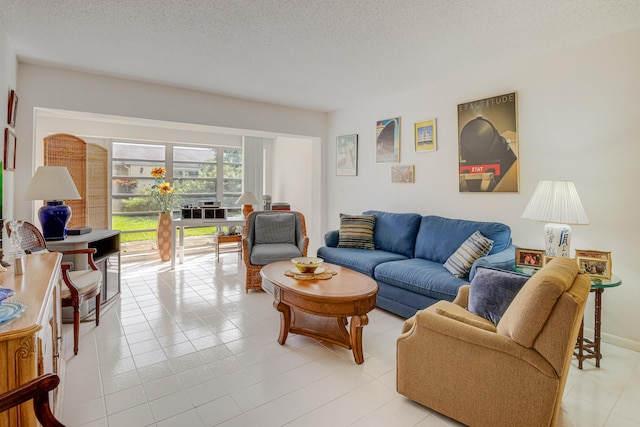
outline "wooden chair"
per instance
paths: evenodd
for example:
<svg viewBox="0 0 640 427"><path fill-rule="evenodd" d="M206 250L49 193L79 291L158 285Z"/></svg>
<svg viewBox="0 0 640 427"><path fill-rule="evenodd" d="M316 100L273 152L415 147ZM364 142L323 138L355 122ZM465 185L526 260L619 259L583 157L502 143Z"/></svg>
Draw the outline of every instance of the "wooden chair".
<svg viewBox="0 0 640 427"><path fill-rule="evenodd" d="M96 305L95 312L96 327L99 325L100 303L100 295L102 287L102 274L93 261L93 255L97 249L87 248L60 252L64 255L87 254L89 269L78 270L72 271L73 263L65 262L61 264L62 269L60 298L62 307L73 307L74 345L74 355L78 353L79 328L80 324L80 305L94 297ZM18 229L21 239L21 247L27 253L35 253L41 250L46 250L46 242L39 229L29 222L23 222L23 226ZM10 220L6 225L6 230L10 237L12 232Z"/></svg>
<svg viewBox="0 0 640 427"><path fill-rule="evenodd" d="M36 378L7 392L0 394L0 413L8 410L16 406L31 400L33 401L35 415L39 422L45 427L66 427L54 417L49 404L49 392L57 387L60 381L56 374L49 373Z"/></svg>

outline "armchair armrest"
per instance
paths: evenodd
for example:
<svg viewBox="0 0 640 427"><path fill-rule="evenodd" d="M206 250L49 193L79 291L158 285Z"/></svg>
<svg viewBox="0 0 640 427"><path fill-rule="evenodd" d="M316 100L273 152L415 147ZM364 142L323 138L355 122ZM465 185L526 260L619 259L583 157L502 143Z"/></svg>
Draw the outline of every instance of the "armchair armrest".
<svg viewBox="0 0 640 427"><path fill-rule="evenodd" d="M469 276L469 282L473 279L477 266L486 266L506 270L511 272L515 263L515 245L511 245L504 250L495 254L493 254L477 259L472 266Z"/></svg>
<svg viewBox="0 0 640 427"><path fill-rule="evenodd" d="M479 363L480 352L487 354L501 354L505 358L522 361L551 377L557 376L555 371L548 361L535 350L524 347L507 337L485 328L479 327L470 322L466 322L441 313L448 312L460 314L460 307L448 301L441 301L416 313L412 327L401 335L398 339L398 346L402 340L409 344L425 349L416 351L424 356L433 351L426 348L433 342L433 336L437 335L439 340L444 339L456 347L461 354L467 354L475 363ZM490 366L495 363L489 358L481 363ZM503 369L497 365L496 370Z"/></svg>
<svg viewBox="0 0 640 427"><path fill-rule="evenodd" d="M81 249L61 251L62 255L68 255L87 254L88 256L88 263L91 269L95 270L99 270L98 269L94 262L93 256L96 252L96 248L89 248L85 249Z"/></svg>
<svg viewBox="0 0 640 427"><path fill-rule="evenodd" d="M49 392L57 387L60 381L56 374L49 373L36 378L9 391L0 394L0 412L3 412L15 406L33 399L34 411L39 422L43 425L55 427L64 427L53 415L49 403Z"/></svg>

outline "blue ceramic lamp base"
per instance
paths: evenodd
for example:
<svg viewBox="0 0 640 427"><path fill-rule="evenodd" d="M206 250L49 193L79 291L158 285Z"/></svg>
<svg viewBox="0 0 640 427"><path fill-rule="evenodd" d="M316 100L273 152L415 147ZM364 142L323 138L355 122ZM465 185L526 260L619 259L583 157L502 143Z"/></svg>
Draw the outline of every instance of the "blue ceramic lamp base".
<svg viewBox="0 0 640 427"><path fill-rule="evenodd" d="M38 214L45 240L64 240L67 236L67 224L68 224L72 214L71 208L62 201L46 201L46 204L41 207Z"/></svg>

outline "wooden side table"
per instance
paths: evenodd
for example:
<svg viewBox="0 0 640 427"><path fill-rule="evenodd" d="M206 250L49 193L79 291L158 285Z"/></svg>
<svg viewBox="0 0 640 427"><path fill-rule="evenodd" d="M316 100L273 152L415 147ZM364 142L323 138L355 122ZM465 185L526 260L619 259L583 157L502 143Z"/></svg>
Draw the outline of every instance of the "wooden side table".
<svg viewBox="0 0 640 427"><path fill-rule="evenodd" d="M215 234L214 237L214 244L216 247L216 256L217 262L220 262L220 253L227 253L238 252L241 260L242 258L242 234L229 235ZM236 245L235 247L227 248L222 252L221 252L220 244L235 243Z"/></svg>
<svg viewBox="0 0 640 427"><path fill-rule="evenodd" d="M611 279L591 278L591 292L595 293L594 329L594 336L593 341L584 337L584 318L581 324L574 353L578 361L578 368L582 369L583 361L587 359L596 359L596 367L599 368L602 355L600 350L601 340L601 322L602 300L602 295L605 289L619 286L623 283L619 277L612 275Z"/></svg>

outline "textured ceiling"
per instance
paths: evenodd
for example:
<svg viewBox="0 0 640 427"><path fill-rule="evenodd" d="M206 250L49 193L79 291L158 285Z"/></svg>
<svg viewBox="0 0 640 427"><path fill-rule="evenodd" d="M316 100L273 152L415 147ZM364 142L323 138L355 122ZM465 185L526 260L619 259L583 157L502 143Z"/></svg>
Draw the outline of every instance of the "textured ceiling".
<svg viewBox="0 0 640 427"><path fill-rule="evenodd" d="M330 111L365 101L374 94L379 97L409 90L500 58L536 54L640 27L640 1L635 0L404 0L16 0L0 0L0 20L20 61L57 66L319 111Z"/></svg>

